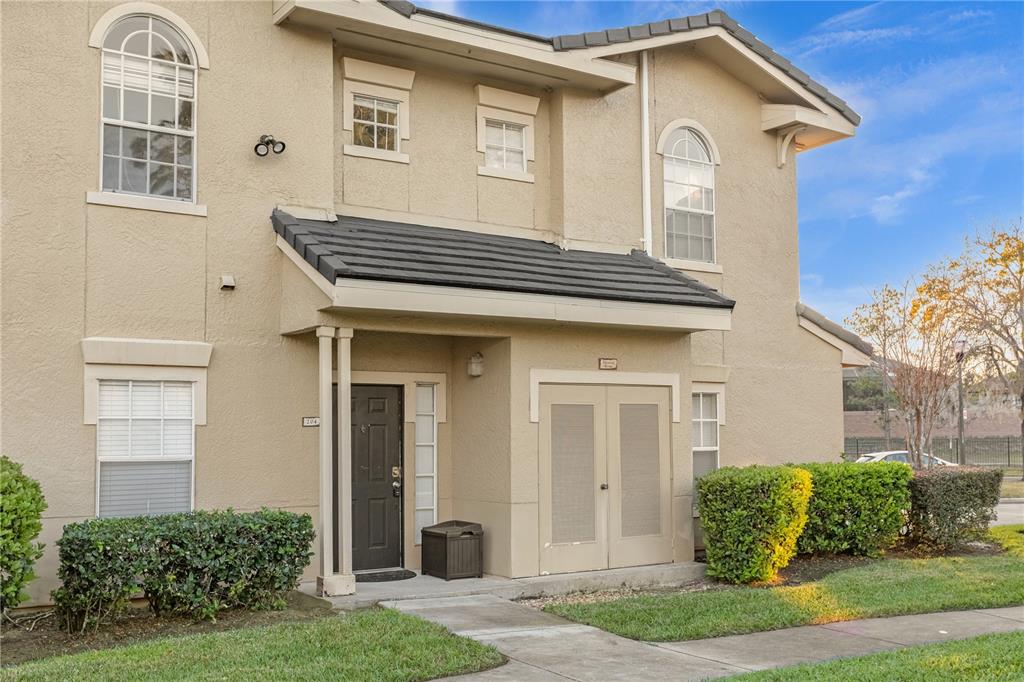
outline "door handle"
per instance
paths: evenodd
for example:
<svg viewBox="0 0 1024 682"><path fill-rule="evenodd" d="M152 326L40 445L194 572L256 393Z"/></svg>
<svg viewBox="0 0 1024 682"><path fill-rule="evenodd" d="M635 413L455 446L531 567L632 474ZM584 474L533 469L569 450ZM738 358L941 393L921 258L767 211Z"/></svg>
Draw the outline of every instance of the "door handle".
<svg viewBox="0 0 1024 682"><path fill-rule="evenodd" d="M392 486L393 492L392 490L393 497L401 497L401 488L402 486L400 480L395 480L392 482Z"/></svg>
<svg viewBox="0 0 1024 682"><path fill-rule="evenodd" d="M607 483L603 483L601 484L600 485L600 489L603 490L608 490L609 487Z"/></svg>

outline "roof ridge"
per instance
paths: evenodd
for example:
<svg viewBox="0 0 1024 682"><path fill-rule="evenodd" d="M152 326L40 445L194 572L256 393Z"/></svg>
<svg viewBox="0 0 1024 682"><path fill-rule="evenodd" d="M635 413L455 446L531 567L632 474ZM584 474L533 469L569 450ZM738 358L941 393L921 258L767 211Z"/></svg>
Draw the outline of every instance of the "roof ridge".
<svg viewBox="0 0 1024 682"><path fill-rule="evenodd" d="M671 34L719 26L766 61L782 71L838 111L841 115L855 126L860 124L861 118L848 103L778 53L731 17L723 10L717 8L705 13L622 27L572 34L555 35L549 38L473 20L417 6L406 0L377 0L383 5L408 18L418 13L535 41L549 43L555 51L566 51L624 43Z"/></svg>

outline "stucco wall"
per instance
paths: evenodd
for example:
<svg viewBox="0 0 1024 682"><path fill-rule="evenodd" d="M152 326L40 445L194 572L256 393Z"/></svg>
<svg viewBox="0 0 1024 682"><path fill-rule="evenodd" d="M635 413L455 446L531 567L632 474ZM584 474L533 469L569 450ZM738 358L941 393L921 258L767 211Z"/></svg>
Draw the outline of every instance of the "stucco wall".
<svg viewBox="0 0 1024 682"><path fill-rule="evenodd" d="M208 207L208 218L85 204L86 192L98 190L100 51L87 45L92 25L113 3L23 3L4 3L2 10L3 107L2 356L1 451L24 463L26 472L40 480L48 501L42 538L48 544L30 593L42 600L54 585L57 537L63 524L95 513L95 427L83 425L83 361L78 340L87 335L208 341L215 345L208 375L208 424L196 427L196 507L254 509L264 505L315 512L317 470L316 429L301 429L301 416L316 414L316 345L311 338L285 338L278 334L279 258L267 220L275 203L331 205L333 194L333 152L322 139L333 123L331 42L328 36L271 25L271 3L174 3L170 6L199 36L210 54L210 68L199 73L197 114L198 201ZM288 143L286 154L259 159L251 148L261 133L272 133ZM232 293L219 290L220 274L233 274L239 286Z"/></svg>

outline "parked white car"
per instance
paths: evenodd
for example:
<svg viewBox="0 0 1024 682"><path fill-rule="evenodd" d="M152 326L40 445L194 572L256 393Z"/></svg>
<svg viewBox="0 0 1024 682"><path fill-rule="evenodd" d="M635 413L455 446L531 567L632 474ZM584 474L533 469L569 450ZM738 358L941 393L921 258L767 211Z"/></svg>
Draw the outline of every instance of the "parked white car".
<svg viewBox="0 0 1024 682"><path fill-rule="evenodd" d="M910 455L908 451L904 450L878 452L861 455L856 461L857 463L876 462L897 462L910 463ZM928 468L936 466L959 466L955 463L949 462L940 458L924 453L922 458L924 467Z"/></svg>

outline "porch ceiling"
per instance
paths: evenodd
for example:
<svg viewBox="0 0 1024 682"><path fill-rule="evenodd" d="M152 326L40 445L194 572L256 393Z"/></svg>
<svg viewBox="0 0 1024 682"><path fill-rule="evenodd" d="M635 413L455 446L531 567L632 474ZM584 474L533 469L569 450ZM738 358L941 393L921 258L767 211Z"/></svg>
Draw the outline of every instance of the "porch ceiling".
<svg viewBox="0 0 1024 682"><path fill-rule="evenodd" d="M562 249L555 245L536 240L481 234L465 231L341 216L335 221L301 219L277 209L271 219L281 247L332 300L331 308L519 318L678 329L728 329L733 301L641 252L614 254Z"/></svg>

